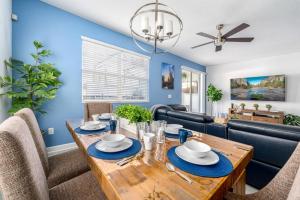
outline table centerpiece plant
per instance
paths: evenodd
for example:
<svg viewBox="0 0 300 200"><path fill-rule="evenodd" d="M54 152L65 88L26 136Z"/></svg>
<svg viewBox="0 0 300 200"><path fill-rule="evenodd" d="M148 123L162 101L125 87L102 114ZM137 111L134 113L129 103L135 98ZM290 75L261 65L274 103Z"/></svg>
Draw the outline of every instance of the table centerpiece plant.
<svg viewBox="0 0 300 200"><path fill-rule="evenodd" d="M125 104L118 106L115 111L115 113L119 119L120 127L128 130L134 132L139 133L140 129L144 129L143 128L152 121L152 113L146 108L141 106L128 104ZM137 134L139 138L139 136L141 135Z"/></svg>

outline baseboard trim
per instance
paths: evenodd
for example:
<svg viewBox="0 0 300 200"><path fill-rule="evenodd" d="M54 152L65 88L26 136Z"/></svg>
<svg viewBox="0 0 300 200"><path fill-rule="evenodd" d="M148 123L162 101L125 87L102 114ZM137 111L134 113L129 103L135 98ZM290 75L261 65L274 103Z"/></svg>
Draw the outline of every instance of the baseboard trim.
<svg viewBox="0 0 300 200"><path fill-rule="evenodd" d="M73 143L69 143L61 145L54 146L50 147L47 148L48 157L50 157L56 155L72 150L77 149L78 147L74 141Z"/></svg>

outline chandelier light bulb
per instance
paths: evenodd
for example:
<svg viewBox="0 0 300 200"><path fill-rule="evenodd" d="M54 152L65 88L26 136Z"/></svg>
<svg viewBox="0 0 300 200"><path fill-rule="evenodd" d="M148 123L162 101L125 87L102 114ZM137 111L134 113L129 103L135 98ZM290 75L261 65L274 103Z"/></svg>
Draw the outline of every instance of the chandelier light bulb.
<svg viewBox="0 0 300 200"><path fill-rule="evenodd" d="M144 15L142 15L141 19L141 23L142 33L143 31L146 35L149 31L150 33L149 28L149 17L148 17Z"/></svg>
<svg viewBox="0 0 300 200"><path fill-rule="evenodd" d="M157 15L157 22L156 26L157 24L157 29L160 30L164 28L164 14L160 12L158 12Z"/></svg>
<svg viewBox="0 0 300 200"><path fill-rule="evenodd" d="M173 33L173 21L172 20L168 20L168 22L166 24L166 29L165 27L166 33L166 34L169 38Z"/></svg>

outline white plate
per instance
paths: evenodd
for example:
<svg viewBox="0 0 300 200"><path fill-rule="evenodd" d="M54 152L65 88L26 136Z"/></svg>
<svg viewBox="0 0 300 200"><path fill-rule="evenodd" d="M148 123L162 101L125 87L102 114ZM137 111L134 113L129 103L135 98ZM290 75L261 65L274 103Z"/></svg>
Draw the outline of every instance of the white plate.
<svg viewBox="0 0 300 200"><path fill-rule="evenodd" d="M165 132L168 134L178 135L179 133L179 131L176 131L176 132L173 130L166 128Z"/></svg>
<svg viewBox="0 0 300 200"><path fill-rule="evenodd" d="M98 116L99 120L107 120L111 119L111 116L99 116L99 118Z"/></svg>
<svg viewBox="0 0 300 200"><path fill-rule="evenodd" d="M80 129L84 130L91 131L101 130L106 128L106 125L100 124L100 125L93 127L85 126L87 125L80 126Z"/></svg>
<svg viewBox="0 0 300 200"><path fill-rule="evenodd" d="M205 157L201 158L196 157L191 155L187 152L183 146L179 146L175 148L175 152L177 156L178 156L182 159L190 163L200 165L211 165L215 164L219 162L219 157L215 152L211 151Z"/></svg>
<svg viewBox="0 0 300 200"><path fill-rule="evenodd" d="M112 153L121 151L125 150L129 148L133 145L133 141L130 139L129 138L125 138L122 144L116 147L109 147L104 144L103 141L100 140L95 146L96 149L100 151L108 153Z"/></svg>

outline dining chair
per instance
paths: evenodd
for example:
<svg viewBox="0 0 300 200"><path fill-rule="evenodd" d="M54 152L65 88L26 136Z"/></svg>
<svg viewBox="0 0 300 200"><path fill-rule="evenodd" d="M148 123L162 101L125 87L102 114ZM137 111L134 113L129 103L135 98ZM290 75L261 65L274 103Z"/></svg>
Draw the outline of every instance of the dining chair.
<svg viewBox="0 0 300 200"><path fill-rule="evenodd" d="M285 200L289 197L289 192L293 190L290 189L296 187L300 187L293 184L298 184L299 186L300 180L300 175L296 175L299 170L300 162L300 143L298 143L298 144L292 155L284 166L278 173L272 180L270 180L272 181L259 191L255 193L242 196L242 195L235 194L230 192L226 194L225 199L230 200ZM290 198L294 200L297 198ZM298 195L299 197L299 193L298 191ZM296 194L292 194L290 195L294 195Z"/></svg>
<svg viewBox="0 0 300 200"><path fill-rule="evenodd" d="M49 189L43 167L33 139L29 129L25 121L19 117L13 116L4 121L0 126L0 189L2 194L2 198L6 200L83 200L81 199L90 200L105 200L106 198L97 181L90 171L84 173L74 178L60 184L50 189Z"/></svg>
<svg viewBox="0 0 300 200"><path fill-rule="evenodd" d="M89 169L86 156L78 149L73 150L60 154L52 156L48 158L46 147L38 122L32 110L28 108L24 108L15 113L15 116L21 117L26 123L29 128L39 155L41 160L44 171L47 178L49 189L61 183L77 176L83 173L88 171Z"/></svg>
<svg viewBox="0 0 300 200"><path fill-rule="evenodd" d="M85 121L89 121L92 120L92 115L94 114L111 113L113 112L112 105L112 103L104 102L96 102L92 103L85 103L84 106L84 119Z"/></svg>

